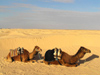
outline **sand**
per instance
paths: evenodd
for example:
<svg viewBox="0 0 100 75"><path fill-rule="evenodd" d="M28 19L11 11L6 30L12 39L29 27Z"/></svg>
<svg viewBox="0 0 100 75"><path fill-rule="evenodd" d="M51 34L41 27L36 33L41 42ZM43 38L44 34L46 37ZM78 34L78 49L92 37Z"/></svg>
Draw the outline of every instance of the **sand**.
<svg viewBox="0 0 100 75"><path fill-rule="evenodd" d="M0 29L0 75L100 75L100 57L99 59L100 51L100 31L98 30L58 30L40 29ZM58 65L47 65L43 63L40 63L41 60L38 60L38 62L32 63L17 62L13 62L11 63L4 60L4 59L7 55L8 54L10 49L14 49L18 47L23 47L29 51L30 52L32 52L34 47L36 46L37 44L41 49L42 47L42 51L41 53L43 57L45 53L48 49L52 49L56 47L59 48L60 48L64 51L71 55L74 55L78 50L81 46L83 46L91 50L92 53L88 53L81 59L80 64L79 66L75 67L69 67ZM84 62L85 58L88 61ZM38 57L37 55L36 57Z"/></svg>

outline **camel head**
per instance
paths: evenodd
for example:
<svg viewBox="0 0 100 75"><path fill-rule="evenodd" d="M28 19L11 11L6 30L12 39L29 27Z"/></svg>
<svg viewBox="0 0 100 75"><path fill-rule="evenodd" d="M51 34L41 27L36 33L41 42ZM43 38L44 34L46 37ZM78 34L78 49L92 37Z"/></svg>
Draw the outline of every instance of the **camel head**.
<svg viewBox="0 0 100 75"><path fill-rule="evenodd" d="M53 54L55 59L61 59L62 54L61 51L62 53L61 49L55 48L54 50L54 54Z"/></svg>
<svg viewBox="0 0 100 75"><path fill-rule="evenodd" d="M88 49L84 47L79 48L82 50L80 51L83 51L85 53L91 53L91 50Z"/></svg>
<svg viewBox="0 0 100 75"><path fill-rule="evenodd" d="M36 51L36 56L37 54L37 53L42 51L42 50L39 46L35 46L34 51Z"/></svg>

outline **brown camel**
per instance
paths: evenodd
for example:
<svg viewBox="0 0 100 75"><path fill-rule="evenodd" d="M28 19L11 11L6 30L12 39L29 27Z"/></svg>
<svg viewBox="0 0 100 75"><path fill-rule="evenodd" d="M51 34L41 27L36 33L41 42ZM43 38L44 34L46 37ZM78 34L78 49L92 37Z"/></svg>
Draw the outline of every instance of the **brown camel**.
<svg viewBox="0 0 100 75"><path fill-rule="evenodd" d="M83 59L83 57L86 53L90 53L92 52L88 49L84 47L80 47L80 48L76 54L71 56L72 55L70 55L63 51L61 51L61 59L57 61L55 60L56 61L51 61L50 64L60 65L58 64L60 63L62 65L69 67L74 67L78 66L78 65L77 61L81 59L82 57Z"/></svg>
<svg viewBox="0 0 100 75"><path fill-rule="evenodd" d="M36 56L38 53L39 52L43 50L39 47L37 46L35 46L35 47L31 53L30 53L25 49L23 49L23 53L20 54L16 56L12 57L10 55L10 51L6 58L8 62L9 61L11 62L15 61L19 61L26 62L33 59L35 54Z"/></svg>

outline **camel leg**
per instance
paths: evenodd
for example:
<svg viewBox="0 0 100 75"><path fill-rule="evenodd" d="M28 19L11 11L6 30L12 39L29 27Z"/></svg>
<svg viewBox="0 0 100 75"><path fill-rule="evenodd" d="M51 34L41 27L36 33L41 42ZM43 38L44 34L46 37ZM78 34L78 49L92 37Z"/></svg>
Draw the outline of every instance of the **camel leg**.
<svg viewBox="0 0 100 75"><path fill-rule="evenodd" d="M10 52L7 56L6 58L5 56L5 60L9 62L12 62L12 60L10 56Z"/></svg>
<svg viewBox="0 0 100 75"><path fill-rule="evenodd" d="M11 62L12 62L12 60L10 56L9 58L5 58L6 61Z"/></svg>
<svg viewBox="0 0 100 75"><path fill-rule="evenodd" d="M22 62L29 63L35 63L37 61L35 60L26 60L28 61L24 61Z"/></svg>
<svg viewBox="0 0 100 75"><path fill-rule="evenodd" d="M35 60L30 60L30 62L34 63L38 61Z"/></svg>
<svg viewBox="0 0 100 75"><path fill-rule="evenodd" d="M44 58L43 63L44 63L48 65L49 65L49 62L45 61L45 55L44 57L43 60Z"/></svg>
<svg viewBox="0 0 100 75"><path fill-rule="evenodd" d="M48 62L44 60L43 63L47 64L48 66L49 64L49 62Z"/></svg>
<svg viewBox="0 0 100 75"><path fill-rule="evenodd" d="M50 64L58 65L62 64L64 63L60 61L58 62L59 61L51 61ZM60 64L58 63L60 62Z"/></svg>
<svg viewBox="0 0 100 75"><path fill-rule="evenodd" d="M50 64L59 65L58 61L51 61Z"/></svg>
<svg viewBox="0 0 100 75"><path fill-rule="evenodd" d="M39 63L43 63L43 60L39 62L40 61L34 60L29 60L29 62L35 63L35 62Z"/></svg>
<svg viewBox="0 0 100 75"><path fill-rule="evenodd" d="M70 64L66 63L65 65L64 63L64 66L71 67L77 67L78 64Z"/></svg>

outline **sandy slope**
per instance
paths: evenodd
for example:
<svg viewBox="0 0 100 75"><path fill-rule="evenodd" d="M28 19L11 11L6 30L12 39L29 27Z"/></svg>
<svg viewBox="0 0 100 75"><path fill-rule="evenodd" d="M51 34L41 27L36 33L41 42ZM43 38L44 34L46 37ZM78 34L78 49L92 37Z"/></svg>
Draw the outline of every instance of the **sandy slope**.
<svg viewBox="0 0 100 75"><path fill-rule="evenodd" d="M0 75L100 75L100 57L99 59L100 51L100 31L94 30L52 30L34 29L0 29ZM83 46L91 50L93 52L85 55L83 59L81 60L81 64L77 67L68 67L57 65L59 66L53 65L46 65L43 63L30 63L16 62L10 63L6 61L4 61L4 57L8 55L9 49L14 49L18 47L23 47L29 51L30 53L36 45L40 46L41 47L43 51L41 53L43 57L45 55L43 54L47 51L45 50L51 49L56 47L60 48L64 51L70 54L71 55L75 54L78 50L80 46ZM87 62L82 61L82 60L86 59L87 59Z"/></svg>

